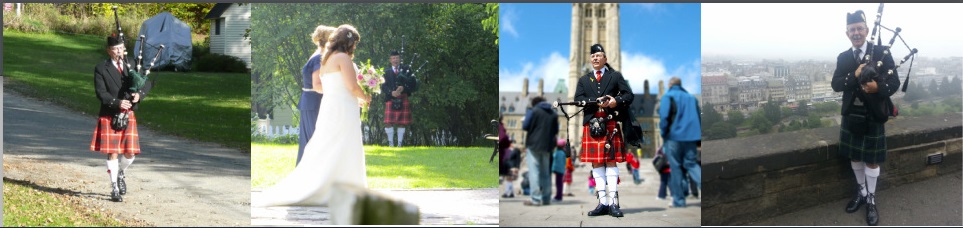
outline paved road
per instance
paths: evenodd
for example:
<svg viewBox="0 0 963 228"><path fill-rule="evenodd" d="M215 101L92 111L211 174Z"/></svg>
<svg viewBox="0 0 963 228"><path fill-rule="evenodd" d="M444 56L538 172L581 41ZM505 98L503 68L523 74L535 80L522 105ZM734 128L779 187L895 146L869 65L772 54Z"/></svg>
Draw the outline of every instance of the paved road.
<svg viewBox="0 0 963 228"><path fill-rule="evenodd" d="M110 184L105 169L105 155L88 151L96 118L90 114L83 114L42 101L24 97L15 93L3 92L3 177L32 183L35 189L80 197L86 205L105 209L121 219L141 220L155 226L237 226L248 225L250 220L250 157L236 150L209 143L204 143L160 134L143 127L139 128L143 152L127 171L128 192L123 203L110 202Z"/></svg>
<svg viewBox="0 0 963 228"><path fill-rule="evenodd" d="M522 202L531 198L516 194L515 198L502 198L500 202L500 210L499 225L504 226L615 226L701 226L701 199L687 198L687 208L668 208L669 201L657 200L657 195L660 179L651 164L651 159L641 159L640 175L646 180L638 186L633 183L631 174L626 170L623 163L619 164L621 183L618 188L624 217L618 218L607 216L590 217L585 214L597 206L598 201L594 193L589 194L587 180L590 170L588 166L576 168L573 175L572 191L575 196L563 198L563 202L539 207L524 206ZM516 181L516 189L520 189L520 181ZM522 171L528 168L523 165Z"/></svg>
<svg viewBox="0 0 963 228"><path fill-rule="evenodd" d="M878 192L878 209L881 216L879 225L884 226L963 226L963 199L963 182L961 178L963 174L957 173L899 186ZM849 199L843 199L757 222L747 225L760 226L865 226L865 207L851 214L845 213L844 208Z"/></svg>
<svg viewBox="0 0 963 228"><path fill-rule="evenodd" d="M420 224L425 225L498 225L499 207L497 198L499 190L492 188L491 189L455 190L375 190L417 205L421 214ZM277 225L286 226L317 225L331 225L328 207L270 207L266 208L254 207L251 213L251 225ZM252 199L262 192L251 192Z"/></svg>

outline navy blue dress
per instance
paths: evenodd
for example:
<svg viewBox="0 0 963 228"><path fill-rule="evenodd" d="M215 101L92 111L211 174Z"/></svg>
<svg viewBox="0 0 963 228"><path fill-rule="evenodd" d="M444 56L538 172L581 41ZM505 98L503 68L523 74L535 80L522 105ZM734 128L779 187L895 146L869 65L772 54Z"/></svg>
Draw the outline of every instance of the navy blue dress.
<svg viewBox="0 0 963 228"><path fill-rule="evenodd" d="M319 110L319 107L322 95L314 91L302 91L301 97L299 101L298 108L300 111L299 134L299 146L297 159L297 163L299 163L304 153L304 148L308 141L313 135L315 128ZM320 54L314 54L302 68L302 76L303 84L305 89L313 89L312 73L320 68Z"/></svg>

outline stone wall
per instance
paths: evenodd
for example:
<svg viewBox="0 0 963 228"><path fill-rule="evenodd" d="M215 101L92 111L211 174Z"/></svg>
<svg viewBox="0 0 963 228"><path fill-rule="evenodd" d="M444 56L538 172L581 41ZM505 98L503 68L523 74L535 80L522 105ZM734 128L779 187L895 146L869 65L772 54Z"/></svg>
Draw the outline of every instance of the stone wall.
<svg viewBox="0 0 963 228"><path fill-rule="evenodd" d="M739 225L787 213L821 204L851 197L856 187L852 170L848 160L837 155L839 131L838 126L792 132L764 135L735 139L708 141L703 144L705 149L703 155L703 225ZM886 161L882 169L877 191L946 174L960 173L963 156L963 118L959 112L936 116L892 119L885 124L888 148ZM937 153L945 153L944 161L939 164L927 165L926 156ZM840 205L840 213L845 205Z"/></svg>

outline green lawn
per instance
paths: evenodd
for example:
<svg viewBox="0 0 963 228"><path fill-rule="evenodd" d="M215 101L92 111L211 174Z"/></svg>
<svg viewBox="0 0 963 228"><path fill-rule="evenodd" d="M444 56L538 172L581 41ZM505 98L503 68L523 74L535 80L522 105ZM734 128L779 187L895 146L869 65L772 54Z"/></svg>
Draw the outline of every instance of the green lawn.
<svg viewBox="0 0 963 228"><path fill-rule="evenodd" d="M133 224L125 224L117 220L109 218L94 208L85 208L69 201L68 196L37 190L28 186L15 183L5 182L3 186L3 226L55 226L59 227L68 226L129 226Z"/></svg>
<svg viewBox="0 0 963 228"><path fill-rule="evenodd" d="M365 145L367 179L369 188L410 189L441 188L493 188L498 186L497 164L488 162L492 149L476 147L471 148L451 147L405 147L401 148L373 146ZM262 189L273 185L294 169L298 145L286 145L251 143L252 166L251 179L252 189Z"/></svg>
<svg viewBox="0 0 963 228"><path fill-rule="evenodd" d="M197 140L217 143L246 152L250 152L250 74L206 73L152 72L151 78L158 77L156 86L140 105L137 115L139 124L164 133ZM95 97L93 81L93 68L107 58L104 46L106 37L83 35L48 34L30 34L6 29L3 33L3 75L12 80L4 88L56 103L91 116L91 129L95 122L94 118L99 109L99 102Z"/></svg>

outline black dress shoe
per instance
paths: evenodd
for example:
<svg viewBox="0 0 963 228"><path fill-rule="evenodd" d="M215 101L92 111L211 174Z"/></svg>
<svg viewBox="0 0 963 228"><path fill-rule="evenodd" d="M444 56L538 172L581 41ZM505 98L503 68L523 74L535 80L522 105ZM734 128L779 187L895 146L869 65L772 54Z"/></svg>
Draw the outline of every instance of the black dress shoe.
<svg viewBox="0 0 963 228"><path fill-rule="evenodd" d="M877 225L879 220L879 216L876 205L875 200L875 194L872 193L867 196L867 211L866 220L868 225L871 226L875 226Z"/></svg>
<svg viewBox="0 0 963 228"><path fill-rule="evenodd" d="M117 202L123 202L123 199L117 187L117 185L116 183L112 183L112 189L111 196L111 200Z"/></svg>
<svg viewBox="0 0 963 228"><path fill-rule="evenodd" d="M119 192L121 195L125 195L127 193L127 189L125 179L124 171L122 170L118 172L118 178L117 182L119 190Z"/></svg>
<svg viewBox="0 0 963 228"><path fill-rule="evenodd" d="M609 206L609 215L613 216L614 217L623 217L624 215L622 211L620 210L618 205L614 204L613 204Z"/></svg>
<svg viewBox="0 0 963 228"><path fill-rule="evenodd" d="M609 207L601 204L601 203L593 210L588 212L588 216L592 216L607 215L609 211L608 212Z"/></svg>
<svg viewBox="0 0 963 228"><path fill-rule="evenodd" d="M866 203L866 197L862 196L861 196L859 192L857 192L853 199L847 204L846 209L845 209L847 213L852 213L858 211L861 206Z"/></svg>

